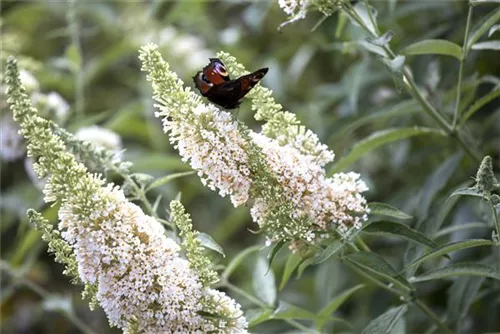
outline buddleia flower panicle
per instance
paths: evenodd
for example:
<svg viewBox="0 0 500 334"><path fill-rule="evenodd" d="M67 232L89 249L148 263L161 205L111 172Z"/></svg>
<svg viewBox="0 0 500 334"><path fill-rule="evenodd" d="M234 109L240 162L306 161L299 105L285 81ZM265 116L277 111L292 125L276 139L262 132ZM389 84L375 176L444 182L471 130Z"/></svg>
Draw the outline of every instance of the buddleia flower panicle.
<svg viewBox="0 0 500 334"><path fill-rule="evenodd" d="M128 201L119 187L105 183L100 174L92 174L68 152L61 138L54 133L50 122L38 116L19 80L19 74L15 59L9 58L7 69L7 82L9 86L9 101L15 120L19 122L22 132L28 143L28 154L36 159L35 169L40 176L50 176L44 190L46 202L60 202L58 232L46 228L47 222L34 212L29 213L31 219L41 227L57 258L67 265L72 273L77 272L78 277L86 286L86 293L91 294L106 313L110 324L128 332L132 331L150 333L246 333L247 320L241 319L241 311L236 303L228 297L204 287L189 261L179 256L180 247L175 241L165 236L163 226L155 219L144 214L138 206ZM60 231L64 244L53 243ZM202 317L203 313L212 313L215 317ZM68 244L74 256L68 255ZM218 300L223 307L214 307Z"/></svg>
<svg viewBox="0 0 500 334"><path fill-rule="evenodd" d="M340 232L344 237L351 228L359 229L368 216L366 201L361 193L368 189L357 173L339 174L327 179L323 166L333 160L333 155L312 131L305 129L293 114L283 111L281 106L272 99L270 90L257 86L248 94L252 100L257 119L266 120L262 133L255 133L240 123L233 122L230 115L211 105L206 105L188 88L183 88L182 83L165 62L154 45L148 45L142 48L140 57L143 63L143 70L148 71L148 79L152 82L155 99L160 102L158 115L163 117L165 132L170 133L170 139L177 147L184 160L189 160L193 167L211 188L229 189L221 194L231 193L234 205L250 203L253 220L258 223L271 242L281 240L290 241L294 251L307 244L316 242ZM229 54L219 53L235 77L246 73L245 69ZM233 200L236 193L243 194L238 201ZM232 140L226 141L228 129Z"/></svg>
<svg viewBox="0 0 500 334"><path fill-rule="evenodd" d="M160 111L156 113L156 117L162 117L164 132L169 134L169 140L178 150L184 162L189 162L192 168L197 171L204 184L213 190L217 190L221 196L230 195L234 207L248 202L252 181L248 167L248 156L246 152L246 143L238 130L238 124L234 121L229 113L220 110L214 106L204 104L199 96L188 87L184 88L183 83L174 72L170 71L169 66L161 57L157 46L153 44L148 44L141 49L140 56L142 63L142 70L148 72L147 79L152 82L154 98L159 102L156 106Z"/></svg>
<svg viewBox="0 0 500 334"><path fill-rule="evenodd" d="M191 264L192 268L196 271L200 278L200 280L204 286L209 286L217 282L219 279L216 272L211 269L211 261L204 255L204 249L198 238L199 233L193 230L192 222L189 215L185 211L183 205L178 201L174 200L170 204L171 219L180 230L180 236L182 239L182 247Z"/></svg>
<svg viewBox="0 0 500 334"><path fill-rule="evenodd" d="M486 196L489 196L491 192L497 192L497 194L500 194L500 184L496 178L493 169L493 162L491 156L485 156L482 161L479 167L475 178L476 182L475 187Z"/></svg>
<svg viewBox="0 0 500 334"><path fill-rule="evenodd" d="M356 173L339 173L330 178L326 177L323 166L334 160L334 153L325 145L320 142L316 134L303 126L294 114L283 110L282 106L275 101L270 90L261 86L257 86L247 95L252 101L252 108L255 112L255 119L266 121L262 129L262 134L253 136L254 141L259 145L267 158L268 164L282 186L287 200L292 202L294 207L294 218L300 217L304 224L311 224L307 237L303 235L304 240L310 241L321 235L312 231L322 232L329 229L329 224L333 222L340 232L345 233L351 228L359 229L367 217L368 210L366 200L361 194L369 189ZM243 65L239 64L234 57L224 52L219 52L217 56L224 61L231 75L238 76L248 73ZM265 213L268 209L265 200L259 198L252 210L252 215L261 227L266 225ZM278 234L273 239L279 238Z"/></svg>
<svg viewBox="0 0 500 334"><path fill-rule="evenodd" d="M342 173L336 174L331 178L326 177L324 169L314 161L312 156L303 154L293 146L289 145L281 146L278 141L259 134L254 134L253 139L266 155L268 165L283 191L284 200L292 206L292 218L301 222L300 226L296 226L292 246L292 250L297 250L302 244L300 240L311 243L329 236L323 232L332 230L332 222L341 235L346 235L351 228L360 229L363 223L367 218L367 204L365 198L360 194L369 189L356 173ZM251 212L253 219L263 228L268 226L269 201L265 198L257 198ZM290 226L279 224L273 228L274 233L268 238L272 241L277 241L287 237L291 232Z"/></svg>
<svg viewBox="0 0 500 334"><path fill-rule="evenodd" d="M6 102L8 97L6 95L7 87L0 83L0 158L5 161L14 161L24 156L26 152L26 146L22 137L19 133L19 126L13 120L13 116L11 112L7 110L8 106ZM24 86L27 93L31 96L38 94L39 82L31 72L24 70L20 70L19 77L21 82ZM3 76L0 76L3 83Z"/></svg>

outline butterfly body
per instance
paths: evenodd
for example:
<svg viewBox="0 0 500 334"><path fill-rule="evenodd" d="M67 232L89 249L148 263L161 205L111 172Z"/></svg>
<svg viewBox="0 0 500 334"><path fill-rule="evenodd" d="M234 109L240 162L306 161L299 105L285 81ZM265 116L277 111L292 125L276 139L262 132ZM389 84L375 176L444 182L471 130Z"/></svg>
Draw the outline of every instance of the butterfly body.
<svg viewBox="0 0 500 334"><path fill-rule="evenodd" d="M238 107L241 103L245 95L264 77L268 70L267 68L260 69L252 73L245 75L231 81L223 63L218 58L211 58L209 64L196 74L193 78L194 82L200 93L210 101L221 106L226 109L233 109Z"/></svg>

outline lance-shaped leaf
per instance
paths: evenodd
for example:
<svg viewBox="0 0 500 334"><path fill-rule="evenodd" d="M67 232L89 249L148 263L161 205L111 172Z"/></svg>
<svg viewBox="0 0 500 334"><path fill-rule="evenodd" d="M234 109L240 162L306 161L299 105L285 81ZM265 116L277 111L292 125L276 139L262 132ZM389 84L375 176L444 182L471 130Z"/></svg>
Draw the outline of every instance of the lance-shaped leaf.
<svg viewBox="0 0 500 334"><path fill-rule="evenodd" d="M383 216L395 218L400 219L410 219L413 217L385 203L372 202L368 204L368 208L370 209L370 215L383 215Z"/></svg>
<svg viewBox="0 0 500 334"><path fill-rule="evenodd" d="M442 268L432 270L425 273L416 277L412 278L411 282L420 282L438 279L450 278L458 276L473 276L493 278L493 279L500 280L500 271L496 268L482 264L476 263L459 263L455 264L452 264Z"/></svg>
<svg viewBox="0 0 500 334"><path fill-rule="evenodd" d="M393 333L393 330L400 319L406 313L407 309L407 305L402 305L395 308L390 309L372 321L363 329L362 334L382 334Z"/></svg>
<svg viewBox="0 0 500 334"><path fill-rule="evenodd" d="M434 39L430 39L417 42L408 46L401 51L402 54L409 55L413 55L436 54L450 56L457 58L459 61L462 57L462 51L460 46L447 40Z"/></svg>
<svg viewBox="0 0 500 334"><path fill-rule="evenodd" d="M491 240L481 239L472 239L466 241L456 242L448 244L443 245L435 249L434 249L420 257L406 267L405 270L414 267L418 266L425 261L444 255L451 252L475 247L488 246L495 245Z"/></svg>
<svg viewBox="0 0 500 334"><path fill-rule="evenodd" d="M388 263L381 257L377 254L372 252L358 252L347 255L344 259L365 272L374 274L379 276L383 278L406 290L413 290L413 288L409 282L403 277Z"/></svg>
<svg viewBox="0 0 500 334"><path fill-rule="evenodd" d="M363 232L386 235L394 236L399 237L415 242L419 243L431 248L435 248L439 246L438 244L427 237L422 233L404 224L398 222L384 221L380 221L378 222L374 222L367 225L363 228Z"/></svg>

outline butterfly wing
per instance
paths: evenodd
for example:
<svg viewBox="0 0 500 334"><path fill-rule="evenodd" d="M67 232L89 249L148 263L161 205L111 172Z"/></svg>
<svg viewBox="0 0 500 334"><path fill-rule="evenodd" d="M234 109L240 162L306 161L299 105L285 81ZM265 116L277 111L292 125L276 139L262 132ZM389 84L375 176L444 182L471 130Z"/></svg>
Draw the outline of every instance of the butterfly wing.
<svg viewBox="0 0 500 334"><path fill-rule="evenodd" d="M261 79L265 76L268 71L268 68L263 68L247 75L245 75L235 80L240 82L240 99L244 97Z"/></svg>
<svg viewBox="0 0 500 334"><path fill-rule="evenodd" d="M210 90L214 85L214 84L209 81L203 73L204 72L200 71L196 73L196 74L193 78L196 87L200 92L203 96L207 96L207 95Z"/></svg>
<svg viewBox="0 0 500 334"><path fill-rule="evenodd" d="M209 81L215 85L218 85L230 81L229 75L223 63L217 58L210 58L210 62L207 66L203 68L203 73L206 77L208 81Z"/></svg>
<svg viewBox="0 0 500 334"><path fill-rule="evenodd" d="M210 58L210 63L204 67L202 71L197 72L193 78L195 85L203 96L207 97L209 101L219 105L227 109L233 109L238 107L241 103L244 96L264 77L268 70L266 67L231 81L229 75L223 63L217 58Z"/></svg>
<svg viewBox="0 0 500 334"><path fill-rule="evenodd" d="M233 109L238 107L241 103L245 95L264 77L268 70L267 68L264 68L234 80L230 80L222 84L214 86L206 96L210 101L219 105L227 109Z"/></svg>
<svg viewBox="0 0 500 334"><path fill-rule="evenodd" d="M224 65L218 58L210 58L210 63L204 67L202 71L197 72L193 79L196 86L203 96L208 96L211 88L224 83L230 81L230 78Z"/></svg>

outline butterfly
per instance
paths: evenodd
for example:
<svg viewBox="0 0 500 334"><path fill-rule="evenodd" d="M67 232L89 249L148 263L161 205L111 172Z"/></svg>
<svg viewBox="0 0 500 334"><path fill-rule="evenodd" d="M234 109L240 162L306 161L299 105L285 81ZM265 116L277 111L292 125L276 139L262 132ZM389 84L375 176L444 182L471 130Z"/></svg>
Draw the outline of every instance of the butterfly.
<svg viewBox="0 0 500 334"><path fill-rule="evenodd" d="M217 58L210 58L210 63L204 67L202 71L197 72L193 79L196 87L202 95L212 102L226 109L233 109L238 108L244 97L265 75L268 71L268 68L263 68L247 75L242 76L236 79L231 80L227 71L222 61Z"/></svg>

